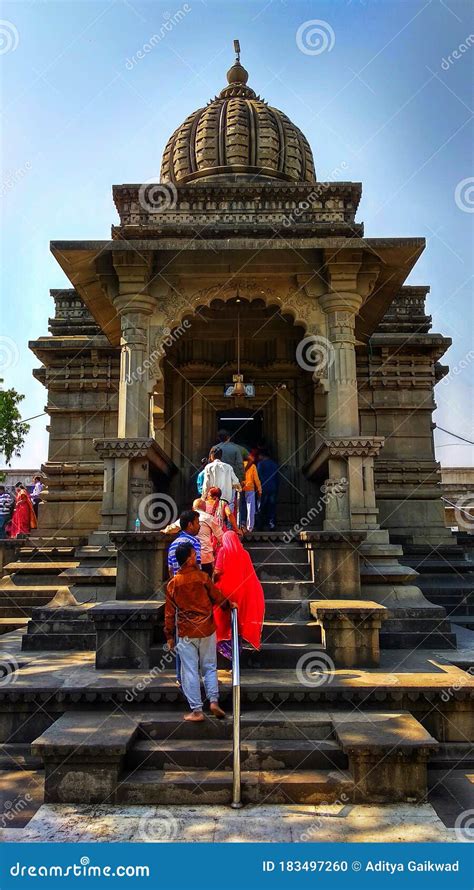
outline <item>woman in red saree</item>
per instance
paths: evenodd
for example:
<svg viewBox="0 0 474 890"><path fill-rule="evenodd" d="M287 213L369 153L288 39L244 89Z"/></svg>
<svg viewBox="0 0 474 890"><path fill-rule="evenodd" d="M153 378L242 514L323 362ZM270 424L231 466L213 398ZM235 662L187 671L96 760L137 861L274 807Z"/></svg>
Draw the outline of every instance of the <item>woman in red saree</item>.
<svg viewBox="0 0 474 890"><path fill-rule="evenodd" d="M7 533L10 538L15 538L21 535L29 535L32 529L37 528L37 522L35 513L32 502L26 488L22 485L16 485L15 504L11 520L7 528Z"/></svg>
<svg viewBox="0 0 474 890"><path fill-rule="evenodd" d="M215 583L228 598L238 605L238 618L239 638L248 643L256 649L260 649L262 628L264 617L265 603L263 589L257 576L249 554L243 547L239 537L235 532L230 530L223 533L222 545L218 550L215 566ZM228 659L232 659L231 632L231 615L230 610L225 611L217 606L214 610L214 617L216 626L218 651Z"/></svg>

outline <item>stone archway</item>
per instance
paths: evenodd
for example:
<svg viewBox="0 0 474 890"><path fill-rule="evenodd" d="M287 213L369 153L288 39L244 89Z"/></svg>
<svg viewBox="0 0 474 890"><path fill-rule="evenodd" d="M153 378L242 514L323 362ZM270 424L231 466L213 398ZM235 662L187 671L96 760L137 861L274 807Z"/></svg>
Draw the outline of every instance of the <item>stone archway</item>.
<svg viewBox="0 0 474 890"><path fill-rule="evenodd" d="M155 389L154 404L155 438L180 471L171 486L180 507L189 501L194 491L193 477L199 469L201 460L216 441L217 414L236 403L225 396L225 390L236 370L236 312L240 312L242 340L241 368L246 381L255 385L254 398L238 402L239 407L262 414L263 444L268 446L282 468L283 479L280 516L286 527L300 518L306 512L308 501L314 501L315 486L304 478L302 469L313 447L315 423L315 388L311 369L302 368L296 361L297 346L307 334L307 327L295 321L297 308L284 311L272 292L247 299L244 289L239 287L237 303L236 292L215 287L206 292L206 302L198 302L197 296L192 307L183 303L169 312L169 317L180 321L180 326L165 332L164 346L160 350L160 378ZM260 443L249 441L250 447ZM246 292L255 294L253 287Z"/></svg>

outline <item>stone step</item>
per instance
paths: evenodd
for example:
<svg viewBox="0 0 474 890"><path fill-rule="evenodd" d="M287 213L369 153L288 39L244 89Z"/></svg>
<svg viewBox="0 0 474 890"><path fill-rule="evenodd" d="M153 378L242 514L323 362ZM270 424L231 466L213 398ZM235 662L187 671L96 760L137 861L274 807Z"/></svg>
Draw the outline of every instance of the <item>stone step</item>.
<svg viewBox="0 0 474 890"><path fill-rule="evenodd" d="M459 769L474 771L474 745L469 742L457 742L453 743L440 743L438 751L433 753L430 758L429 765L429 769L436 769L445 768L450 770Z"/></svg>
<svg viewBox="0 0 474 890"><path fill-rule="evenodd" d="M31 755L31 747L29 743L5 743L0 746L0 771L12 771L15 767L19 770L42 770L43 766L42 759L38 756Z"/></svg>
<svg viewBox="0 0 474 890"><path fill-rule="evenodd" d="M310 618L309 607L309 602L301 599L282 599L266 599L265 606L265 618L269 620L298 620Z"/></svg>
<svg viewBox="0 0 474 890"><path fill-rule="evenodd" d="M281 562L279 563L263 563L255 567L257 575L261 581L269 581L273 580L282 581L286 580L301 581L311 581L311 569L308 562L293 563L289 562Z"/></svg>
<svg viewBox="0 0 474 890"><path fill-rule="evenodd" d="M230 804L232 791L232 772L223 770L189 770L178 771L139 770L135 773L123 775L117 794L117 802L138 805L178 804ZM285 804L292 803L315 804L324 802L329 803L350 798L355 784L346 771L302 770L287 772L283 770L253 771L244 771L242 773L242 802L247 803Z"/></svg>
<svg viewBox="0 0 474 890"><path fill-rule="evenodd" d="M281 543L277 545L246 545L245 548L250 555L254 566L264 563L265 564L275 562L308 562L305 550L303 546L285 545Z"/></svg>
<svg viewBox="0 0 474 890"><path fill-rule="evenodd" d="M241 716L241 740L268 740L272 738L282 740L317 740L321 741L333 739L333 725L329 713L322 711L314 713L302 710L285 710L279 708L270 710L245 710ZM182 719L182 705L178 711L164 711L141 715L137 739L146 741L155 740L174 740L223 739L232 740L233 725L231 719L217 720L210 718L204 722L191 725Z"/></svg>
<svg viewBox="0 0 474 890"><path fill-rule="evenodd" d="M68 569L74 568L79 565L77 561L56 560L52 560L47 561L33 560L16 561L7 564L4 568L6 573L19 573L23 575L36 574L40 575L45 574L58 574Z"/></svg>
<svg viewBox="0 0 474 890"><path fill-rule="evenodd" d="M173 738L162 742L151 740L144 740L137 742L126 757L125 769L165 770L170 769L217 769L222 770L232 768L233 746L231 739L177 740ZM244 740L241 745L241 765L243 770L290 769L347 769L348 761L337 742L330 740L291 740Z"/></svg>
<svg viewBox="0 0 474 890"><path fill-rule="evenodd" d="M36 600L49 596L51 599L55 595L59 588L64 585L59 582L51 584L21 585L15 586L11 584L0 587L0 603L7 602L12 600L19 601L24 598Z"/></svg>
<svg viewBox="0 0 474 890"><path fill-rule="evenodd" d="M262 636L262 642L270 642L274 644L293 643L321 643L321 626L315 621L270 621L265 620L263 625Z"/></svg>
<svg viewBox="0 0 474 890"><path fill-rule="evenodd" d="M22 651L94 651L96 647L96 635L84 633L69 633L64 635L35 632L24 636L22 640Z"/></svg>
<svg viewBox="0 0 474 890"><path fill-rule="evenodd" d="M75 546L27 546L19 548L18 555L21 560L34 560L43 561L41 560L70 559L75 557Z"/></svg>
<svg viewBox="0 0 474 890"><path fill-rule="evenodd" d="M0 582L0 598L4 589L12 589L26 588L32 590L39 586L43 587L56 585L56 587L67 585L67 581L62 580L62 576L60 573L48 572L31 573L25 574L18 572L11 575L5 575Z"/></svg>
<svg viewBox="0 0 474 890"><path fill-rule="evenodd" d="M318 590L314 583L310 580L299 580L295 581L289 580L285 581L273 580L265 580L261 582L265 597L268 600L278 599L278 598L291 600L294 599L305 600L311 598L319 598Z"/></svg>
<svg viewBox="0 0 474 890"><path fill-rule="evenodd" d="M469 629L474 630L474 615L457 615L452 618L452 623L455 624L460 625Z"/></svg>
<svg viewBox="0 0 474 890"><path fill-rule="evenodd" d="M0 636L10 632L20 629L25 628L28 624L30 619L27 617L2 617L0 620Z"/></svg>
<svg viewBox="0 0 474 890"><path fill-rule="evenodd" d="M400 649L401 640L405 649L456 649L456 635L452 631L440 633L434 632L430 633L423 637L418 633L403 632L393 633L380 631L380 645L381 649Z"/></svg>
<svg viewBox="0 0 474 890"><path fill-rule="evenodd" d="M241 656L240 660L242 669L249 668L255 669L264 668L295 668L300 660L306 656L314 656L321 651L324 651L322 644L316 642L311 644L303 643L263 643L259 651L252 649L243 648L241 652Z"/></svg>
<svg viewBox="0 0 474 890"><path fill-rule="evenodd" d="M116 580L117 570L115 566L86 566L80 565L79 567L66 570L60 575L65 584L83 585L114 584Z"/></svg>
<svg viewBox="0 0 474 890"><path fill-rule="evenodd" d="M418 561L403 557L404 564L416 569L421 575L434 573L447 574L458 572L462 573L474 571L474 562L463 559L437 559L431 558L417 562Z"/></svg>

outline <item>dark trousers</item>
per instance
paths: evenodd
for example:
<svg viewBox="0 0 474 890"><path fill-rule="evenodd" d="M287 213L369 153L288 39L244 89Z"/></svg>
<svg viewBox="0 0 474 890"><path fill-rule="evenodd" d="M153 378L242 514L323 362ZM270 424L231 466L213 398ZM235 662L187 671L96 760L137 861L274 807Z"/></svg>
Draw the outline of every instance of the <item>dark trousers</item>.
<svg viewBox="0 0 474 890"><path fill-rule="evenodd" d="M269 528L274 528L276 521L276 508L277 496L276 492L272 492L268 493L263 490L260 500L260 504L256 519L256 528L259 530L266 530Z"/></svg>
<svg viewBox="0 0 474 890"><path fill-rule="evenodd" d="M212 578L213 573L214 565L211 561L210 563L207 563L201 564L201 570L207 574L208 574L208 576Z"/></svg>

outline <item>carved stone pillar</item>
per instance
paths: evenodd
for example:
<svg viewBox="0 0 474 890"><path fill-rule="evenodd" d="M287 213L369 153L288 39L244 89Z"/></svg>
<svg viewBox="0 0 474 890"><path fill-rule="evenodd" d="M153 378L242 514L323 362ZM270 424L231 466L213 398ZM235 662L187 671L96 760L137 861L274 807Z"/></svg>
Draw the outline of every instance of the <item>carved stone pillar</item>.
<svg viewBox="0 0 474 890"><path fill-rule="evenodd" d="M148 437L150 433L150 396L148 382L148 333L149 319L155 306L155 299L146 292L151 266L149 258L140 254L125 252L114 255L114 265L118 276L119 290L113 301L121 321L121 356L118 425L118 438Z"/></svg>
<svg viewBox="0 0 474 890"><path fill-rule="evenodd" d="M326 429L328 436L344 436L359 435L359 425L357 381L355 345L355 317L362 303L362 297L356 293L331 293L320 297L320 303L327 317L330 346L329 351L328 373L329 385L327 397L327 410Z"/></svg>

